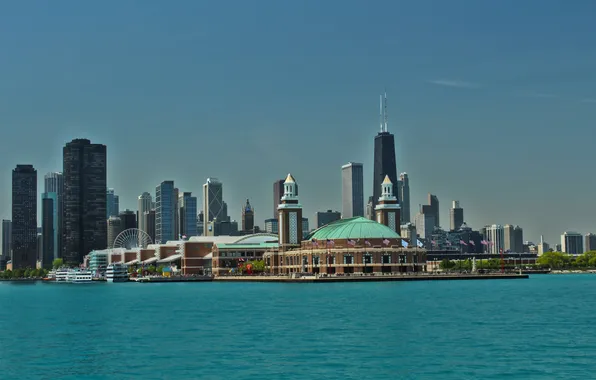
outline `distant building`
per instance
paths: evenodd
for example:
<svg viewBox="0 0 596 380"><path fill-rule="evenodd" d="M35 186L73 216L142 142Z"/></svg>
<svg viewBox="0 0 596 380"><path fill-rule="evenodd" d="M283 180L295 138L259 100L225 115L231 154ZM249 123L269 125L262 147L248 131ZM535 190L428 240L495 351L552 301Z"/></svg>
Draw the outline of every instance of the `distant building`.
<svg viewBox="0 0 596 380"><path fill-rule="evenodd" d="M124 230L123 225L123 219L117 216L113 216L107 219L107 246L109 249L114 248L114 243L117 236Z"/></svg>
<svg viewBox="0 0 596 380"><path fill-rule="evenodd" d="M524 252L523 231L521 227L508 224L503 227L504 233L504 248L505 252L520 253Z"/></svg>
<svg viewBox="0 0 596 380"><path fill-rule="evenodd" d="M576 232L572 232L566 231L561 236L561 246L562 252L570 254L579 254L583 253L583 236Z"/></svg>
<svg viewBox="0 0 596 380"><path fill-rule="evenodd" d="M561 244L556 244L555 246L555 250L556 252L560 252L562 251L562 247Z"/></svg>
<svg viewBox="0 0 596 380"><path fill-rule="evenodd" d="M175 209L176 201L174 191L174 181L164 181L156 187L156 198L155 221L155 242L162 245L168 241L172 241L178 238L175 234Z"/></svg>
<svg viewBox="0 0 596 380"><path fill-rule="evenodd" d="M42 194L42 237L43 241L42 248L42 267L46 268L50 267L54 259L58 258L58 247L59 237L58 232L59 214L57 193L52 192Z"/></svg>
<svg viewBox="0 0 596 380"><path fill-rule="evenodd" d="M452 201L452 207L450 210L450 230L454 231L459 229L462 225L464 222L464 215L463 208L460 207L459 201Z"/></svg>
<svg viewBox="0 0 596 380"><path fill-rule="evenodd" d="M197 216L197 232L199 236L203 236L205 227L204 222L204 214L202 210L201 210Z"/></svg>
<svg viewBox="0 0 596 380"><path fill-rule="evenodd" d="M335 221L341 219L341 213L336 211L328 210L323 212L320 211L316 213L315 218L315 223L316 227L314 228L319 228L330 223Z"/></svg>
<svg viewBox="0 0 596 380"><path fill-rule="evenodd" d="M145 218L143 217L145 213L151 211L153 208L152 196L147 192L143 192L138 198L138 229L147 233L149 228L146 224Z"/></svg>
<svg viewBox="0 0 596 380"><path fill-rule="evenodd" d="M180 230L179 234L184 238L185 237L198 236L197 227L197 198L193 196L191 192L185 192L180 194L178 200L178 213Z"/></svg>
<svg viewBox="0 0 596 380"><path fill-rule="evenodd" d="M590 233L589 233L585 235L584 240L584 252L595 251L596 251L596 234Z"/></svg>
<svg viewBox="0 0 596 380"><path fill-rule="evenodd" d="M44 193L55 193L57 198L55 210L57 217L57 219L54 224L55 234L55 258L59 258L62 257L63 245L63 226L64 204L64 175L60 172L49 172L44 177Z"/></svg>
<svg viewBox="0 0 596 380"><path fill-rule="evenodd" d="M543 236L541 234L540 238L540 242L537 247L537 252L538 256L540 256L546 252L548 252L550 248L548 244L549 243L544 242Z"/></svg>
<svg viewBox="0 0 596 380"><path fill-rule="evenodd" d="M138 228L137 227L136 213L131 210L127 210L120 212L118 216L121 220L121 225L123 230L132 229Z"/></svg>
<svg viewBox="0 0 596 380"><path fill-rule="evenodd" d="M302 217L302 221L301 225L302 229L302 238L305 238L308 234L310 230L309 226L309 222L308 218Z"/></svg>
<svg viewBox="0 0 596 380"><path fill-rule="evenodd" d="M400 233L401 237L410 241L415 241L413 240L417 238L416 226L414 224L410 223L406 223L400 227Z"/></svg>
<svg viewBox="0 0 596 380"><path fill-rule="evenodd" d="M205 216L205 224L204 236L214 236L213 231L209 231L209 223L216 219L219 221L226 221L227 213L223 199L223 186L221 182L215 178L208 178L206 182L203 186L203 209Z"/></svg>
<svg viewBox="0 0 596 380"><path fill-rule="evenodd" d="M12 270L30 268L35 269L37 264L37 172L32 165L17 165L12 174Z"/></svg>
<svg viewBox="0 0 596 380"><path fill-rule="evenodd" d="M106 204L107 214L106 219L113 216L113 217L117 217L119 214L119 196L115 194L115 193L114 189L110 188L106 190Z"/></svg>
<svg viewBox="0 0 596 380"><path fill-rule="evenodd" d="M366 219L373 220L375 220L374 205L373 198L374 197L370 196L366 205L366 216L365 214Z"/></svg>
<svg viewBox="0 0 596 380"><path fill-rule="evenodd" d="M270 219L266 219L264 222L264 228L266 233L274 234L278 234L279 232L279 228L278 219L276 218L272 218Z"/></svg>
<svg viewBox="0 0 596 380"><path fill-rule="evenodd" d="M439 201L437 196L429 193L428 196L428 205L422 205L422 213L426 215L432 216L434 221L434 227L440 227L439 212Z"/></svg>
<svg viewBox="0 0 596 380"><path fill-rule="evenodd" d="M173 198L174 202L173 207L173 216L174 222L173 227L174 225L173 232L174 240L179 239L180 239L182 235L181 235L180 231L181 231L180 221L179 206L179 200L180 192L178 188L174 188L173 193Z"/></svg>
<svg viewBox="0 0 596 380"><path fill-rule="evenodd" d="M143 220L144 225L146 229L145 231L149 236L151 238L152 242L155 242L156 236L156 214L154 208L153 210L147 211L144 213L142 218Z"/></svg>
<svg viewBox="0 0 596 380"><path fill-rule="evenodd" d="M415 222L416 232L421 239L426 239L431 237L436 224L435 220L435 216L432 214L427 214L420 212L416 215Z"/></svg>
<svg viewBox="0 0 596 380"><path fill-rule="evenodd" d="M349 218L359 216L364 216L363 169L363 165L360 163L353 163L351 162L342 166L342 218Z"/></svg>
<svg viewBox="0 0 596 380"><path fill-rule="evenodd" d="M408 174L404 172L400 174L399 180L397 186L397 196L399 200L401 208L401 214L400 212L401 220L401 225L406 224L411 222L410 199L409 179Z"/></svg>
<svg viewBox="0 0 596 380"><path fill-rule="evenodd" d="M2 251L0 257L3 257L7 261L11 259L11 252L12 230L12 224L11 220L2 220L2 238L1 245Z"/></svg>
<svg viewBox="0 0 596 380"><path fill-rule="evenodd" d="M379 133L375 136L374 143L373 194L373 210L382 194L382 183L387 175L392 183L395 184L398 182L396 161L395 154L395 150L394 135L388 132L387 109L387 98L385 94L384 100L384 104L381 104L381 111L380 129Z"/></svg>
<svg viewBox="0 0 596 380"><path fill-rule="evenodd" d="M250 205L249 198L248 200L247 198L246 203L242 209L242 231L254 231L254 210L252 206Z"/></svg>
<svg viewBox="0 0 596 380"><path fill-rule="evenodd" d="M499 254L501 249L505 250L504 229L502 225L493 224L485 227L485 240L489 242L487 249L488 253L495 254Z"/></svg>
<svg viewBox="0 0 596 380"><path fill-rule="evenodd" d="M88 139L76 139L64 145L63 152L64 196L63 247L62 257L66 263L77 265L83 262L83 258L92 251L106 248L107 238L107 226L106 222L107 208L106 202L107 176L107 147L102 144L92 144Z"/></svg>

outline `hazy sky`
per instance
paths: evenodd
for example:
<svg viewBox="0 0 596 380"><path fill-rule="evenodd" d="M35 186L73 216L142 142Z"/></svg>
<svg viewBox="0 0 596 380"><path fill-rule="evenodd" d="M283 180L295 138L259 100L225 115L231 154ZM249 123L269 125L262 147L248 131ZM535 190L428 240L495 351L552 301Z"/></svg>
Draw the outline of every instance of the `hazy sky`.
<svg viewBox="0 0 596 380"><path fill-rule="evenodd" d="M30 163L37 167L41 193L44 173L62 170L62 145L76 137L108 145L108 183L120 196L121 208L136 208L136 197L144 191L153 192L161 180L174 180L179 189L201 195L201 185L209 176L221 179L232 218L238 219L246 197L255 206L258 223L272 216L272 182L292 172L300 185L300 199L312 224L316 210L341 209L341 165L351 161L365 163L365 194L372 193L373 140L378 128L378 96L386 86L389 96L389 130L395 134L398 171L410 173L413 216L429 191L440 198L442 226L448 227L450 200L460 200L467 222L475 228L494 223L522 225L526 239L537 241L541 233L553 244L564 230L596 232L595 176L593 154L596 137L596 2L589 0L461 1L264 1L11 1L0 3L0 218L10 218L11 171L17 163Z"/></svg>

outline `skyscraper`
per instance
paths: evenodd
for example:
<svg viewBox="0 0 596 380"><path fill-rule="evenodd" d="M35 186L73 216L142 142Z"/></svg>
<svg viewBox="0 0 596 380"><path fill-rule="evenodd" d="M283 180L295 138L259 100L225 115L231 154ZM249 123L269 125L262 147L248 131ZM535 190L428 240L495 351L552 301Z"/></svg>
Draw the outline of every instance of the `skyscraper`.
<svg viewBox="0 0 596 380"><path fill-rule="evenodd" d="M64 201L63 246L63 253L62 257L66 263L73 264L82 263L84 256L94 250L106 249L107 240L107 226L106 222L107 208L106 202L107 190L107 171L106 167L107 159L107 150L104 144L93 144L87 139L75 139L65 145L63 149Z"/></svg>
<svg viewBox="0 0 596 380"><path fill-rule="evenodd" d="M179 195L178 204L179 227L180 229L179 235L189 237L198 235L197 230L197 198L193 196L191 192L184 192Z"/></svg>
<svg viewBox="0 0 596 380"><path fill-rule="evenodd" d="M359 216L364 216L364 205L363 182L363 165L360 163L353 163L351 162L342 166L342 218L349 218Z"/></svg>
<svg viewBox="0 0 596 380"><path fill-rule="evenodd" d="M315 213L315 228L319 228L330 223L341 219L341 213L336 211L328 210L323 212L320 211Z"/></svg>
<svg viewBox="0 0 596 380"><path fill-rule="evenodd" d="M57 218L56 207L57 202L55 193L42 193L42 234L41 245L42 243L41 252L41 264L42 268L50 268L55 257L55 239L56 239L54 223Z"/></svg>
<svg viewBox="0 0 596 380"><path fill-rule="evenodd" d="M42 237L43 241L42 254L42 264L45 269L51 264L53 260L59 257L59 242L60 238L59 231L59 222L60 218L57 193L52 192L47 192L42 194Z"/></svg>
<svg viewBox="0 0 596 380"><path fill-rule="evenodd" d="M134 211L130 210L127 209L119 213L118 217L120 218L122 222L122 226L123 230L132 229L138 228L137 227L136 213Z"/></svg>
<svg viewBox="0 0 596 380"><path fill-rule="evenodd" d="M452 201L452 207L450 210L450 229L451 231L455 231L459 229L462 225L464 222L464 215L463 210L460 206L459 201Z"/></svg>
<svg viewBox="0 0 596 380"><path fill-rule="evenodd" d="M596 234L590 233L589 233L585 235L584 240L584 244L583 249L584 247L584 252L595 251L596 249Z"/></svg>
<svg viewBox="0 0 596 380"><path fill-rule="evenodd" d="M147 232L146 218L143 217L145 213L152 210L153 204L151 195L147 192L143 192L138 198L138 229Z"/></svg>
<svg viewBox="0 0 596 380"><path fill-rule="evenodd" d="M521 227L507 224L503 226L504 234L504 250L509 252L518 253L524 252L523 245L523 231Z"/></svg>
<svg viewBox="0 0 596 380"><path fill-rule="evenodd" d="M2 240L1 242L2 254L1 256L8 261L11 257L11 252L12 230L12 224L11 220L2 220Z"/></svg>
<svg viewBox="0 0 596 380"><path fill-rule="evenodd" d="M250 205L249 198L248 200L247 198L246 203L242 209L242 230L245 231L253 231L254 229L254 210L252 206Z"/></svg>
<svg viewBox="0 0 596 380"><path fill-rule="evenodd" d="M44 193L56 193L56 203L54 208L57 218L54 223L55 237L54 246L55 246L54 255L56 259L62 257L63 243L63 226L64 204L64 178L62 172L49 172L44 177Z"/></svg>
<svg viewBox="0 0 596 380"><path fill-rule="evenodd" d="M151 209L153 210L147 211L143 214L143 222L146 229L146 231L145 231L149 236L150 237L152 242L156 242L156 216L155 209Z"/></svg>
<svg viewBox="0 0 596 380"><path fill-rule="evenodd" d="M278 210L278 205L280 204L280 200L281 198L284 194L284 179L281 179L274 182L273 187L274 208L273 209L274 218L277 219L279 215ZM298 185L297 183L295 189L296 193L296 197L298 194Z"/></svg>
<svg viewBox="0 0 596 380"><path fill-rule="evenodd" d="M375 138L374 147L374 165L373 188L373 206L376 206L378 200L382 195L381 185L387 175L392 183L397 183L398 180L395 153L394 135L388 132L387 111L387 97L385 93L384 102L381 98L381 108L380 112L381 126L380 130ZM397 200L399 204L400 199Z"/></svg>
<svg viewBox="0 0 596 380"><path fill-rule="evenodd" d="M561 248L562 252L570 254L579 254L583 253L583 236L576 232L571 232L567 231L569 232L564 232L561 236Z"/></svg>
<svg viewBox="0 0 596 380"><path fill-rule="evenodd" d="M175 234L175 209L176 201L174 198L174 181L164 181L156 187L156 198L155 221L155 243L163 244L171 240L175 240L178 238Z"/></svg>
<svg viewBox="0 0 596 380"><path fill-rule="evenodd" d="M429 193L428 196L428 205L423 205L422 208L422 213L430 215L432 215L434 219L434 227L439 227L440 225L439 214L439 202L437 196L434 195Z"/></svg>
<svg viewBox="0 0 596 380"><path fill-rule="evenodd" d="M37 258L37 172L32 165L17 165L12 174L12 263L13 269L36 268Z"/></svg>
<svg viewBox="0 0 596 380"><path fill-rule="evenodd" d="M107 247L110 249L114 248L114 244L115 240L120 233L124 230L123 225L123 220L116 216L112 216L107 219Z"/></svg>
<svg viewBox="0 0 596 380"><path fill-rule="evenodd" d="M401 224L408 224L411 220L410 205L410 198L409 179L408 174L404 172L400 174L400 177L397 186L397 197L400 203L401 207Z"/></svg>
<svg viewBox="0 0 596 380"><path fill-rule="evenodd" d="M504 245L505 247L504 230L502 225L492 224L494 225L484 226L484 239L491 243L487 246L487 252L493 254L499 254L501 249L505 250Z"/></svg>
<svg viewBox="0 0 596 380"><path fill-rule="evenodd" d="M221 220L225 213L223 197L223 186L221 182L215 178L208 178L206 182L203 186L203 207L205 220L204 223L205 229L203 235L206 236L210 235L208 230L209 226L209 223L215 219Z"/></svg>
<svg viewBox="0 0 596 380"><path fill-rule="evenodd" d="M114 189L110 188L111 189L107 189L106 196L106 202L107 214L106 219L110 217L117 217L119 214L119 196L115 194Z"/></svg>

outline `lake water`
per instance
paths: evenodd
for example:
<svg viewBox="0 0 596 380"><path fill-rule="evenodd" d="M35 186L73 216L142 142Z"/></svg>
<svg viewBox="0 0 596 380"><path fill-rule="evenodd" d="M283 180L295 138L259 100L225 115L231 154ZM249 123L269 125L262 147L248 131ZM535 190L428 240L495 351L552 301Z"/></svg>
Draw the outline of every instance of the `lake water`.
<svg viewBox="0 0 596 380"><path fill-rule="evenodd" d="M259 283L93 284L89 285L0 283L0 379L420 379L582 379L596 377L596 337L593 329L596 312L596 275L536 275L527 280L455 281L310 284L267 284Z"/></svg>

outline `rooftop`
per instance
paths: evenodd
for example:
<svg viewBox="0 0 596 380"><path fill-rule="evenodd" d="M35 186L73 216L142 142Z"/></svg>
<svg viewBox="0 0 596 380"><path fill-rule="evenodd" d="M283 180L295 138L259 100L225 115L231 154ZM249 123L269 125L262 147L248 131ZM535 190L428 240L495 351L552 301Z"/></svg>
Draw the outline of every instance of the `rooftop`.
<svg viewBox="0 0 596 380"><path fill-rule="evenodd" d="M367 219L363 217L353 217L355 218L342 219L332 222L313 231L307 236L306 240L317 239L315 240L354 239L396 238L400 238L399 234L388 227L375 221Z"/></svg>

